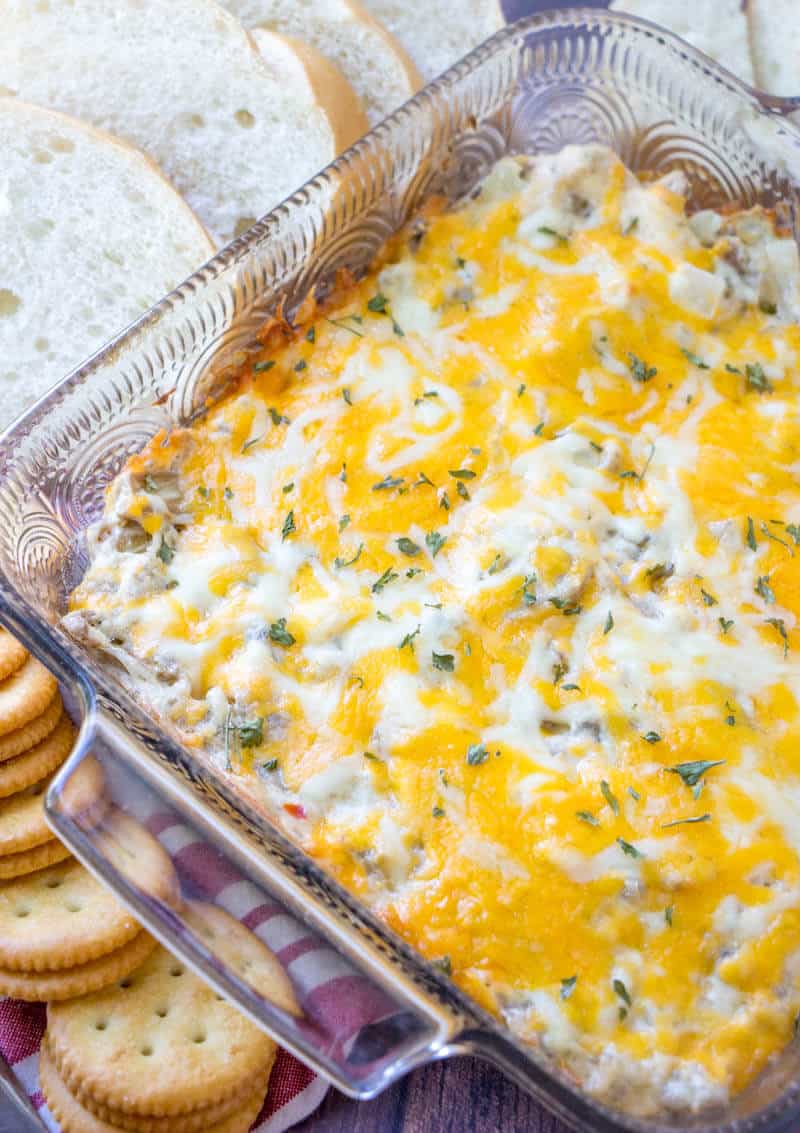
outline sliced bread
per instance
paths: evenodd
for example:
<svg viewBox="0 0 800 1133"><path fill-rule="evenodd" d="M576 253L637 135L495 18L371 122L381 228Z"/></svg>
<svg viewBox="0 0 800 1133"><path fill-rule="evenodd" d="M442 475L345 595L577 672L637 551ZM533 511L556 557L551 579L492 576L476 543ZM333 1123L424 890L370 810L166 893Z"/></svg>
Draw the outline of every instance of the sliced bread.
<svg viewBox="0 0 800 1133"><path fill-rule="evenodd" d="M408 52L426 82L439 75L479 44L502 28L505 22L500 0L462 0L457 5L450 0L365 0L365 5L371 14L383 23Z"/></svg>
<svg viewBox="0 0 800 1133"><path fill-rule="evenodd" d="M213 244L190 209L152 163L138 151L77 120L9 98L0 98L0 401L0 428L7 425L53 384L213 255Z"/></svg>
<svg viewBox="0 0 800 1133"><path fill-rule="evenodd" d="M421 78L408 55L380 23L373 19L366 10L352 0L257 0L223 0L227 8L248 28L265 28L304 41L321 52L335 64L354 88L366 109L369 120L373 125L412 96L421 84Z"/></svg>
<svg viewBox="0 0 800 1133"><path fill-rule="evenodd" d="M360 99L342 72L319 51L308 43L262 28L254 28L251 35L269 72L278 84L292 92L299 105L307 107L312 112L317 108L321 109L328 119L335 141L336 152L340 152L350 146L369 129L369 122Z"/></svg>
<svg viewBox="0 0 800 1133"><path fill-rule="evenodd" d="M274 78L245 29L213 0L84 0L32 4L29 0L3 0L0 42L0 84L27 100L71 113L137 144L153 157L220 243L229 240L337 156L339 141L324 110L297 98L293 90Z"/></svg>
<svg viewBox="0 0 800 1133"><path fill-rule="evenodd" d="M751 49L757 85L762 89L775 95L800 96L800 6L796 0L750 0L748 8Z"/></svg>
<svg viewBox="0 0 800 1133"><path fill-rule="evenodd" d="M747 33L747 19L740 0L717 0L713 3L703 3L696 0L611 0L610 8L649 20L678 35L686 41L720 63L749 84L754 83L754 78Z"/></svg>

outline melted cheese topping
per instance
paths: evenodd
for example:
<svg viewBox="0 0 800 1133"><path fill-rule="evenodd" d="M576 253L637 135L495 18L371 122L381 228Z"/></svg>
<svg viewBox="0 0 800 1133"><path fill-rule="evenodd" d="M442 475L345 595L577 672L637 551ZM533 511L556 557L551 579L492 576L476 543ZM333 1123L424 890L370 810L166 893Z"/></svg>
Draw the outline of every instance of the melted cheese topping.
<svg viewBox="0 0 800 1133"><path fill-rule="evenodd" d="M193 428L157 438L112 486L105 517L89 534L92 565L73 597L68 627L119 660L138 696L266 801L317 858L480 1002L566 1063L589 1088L631 1109L703 1108L740 1089L789 1040L800 1003L800 663L800 539L797 249L761 213L685 218L679 182L639 183L608 150L587 146L531 162L506 158L469 203L416 224L368 279L242 375L237 390Z"/></svg>

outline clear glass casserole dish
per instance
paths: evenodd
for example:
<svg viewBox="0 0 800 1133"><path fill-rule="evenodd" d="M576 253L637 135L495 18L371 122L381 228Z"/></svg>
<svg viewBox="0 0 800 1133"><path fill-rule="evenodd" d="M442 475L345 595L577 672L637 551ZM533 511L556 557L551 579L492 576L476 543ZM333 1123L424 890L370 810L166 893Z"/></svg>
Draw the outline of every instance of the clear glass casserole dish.
<svg viewBox="0 0 800 1133"><path fill-rule="evenodd" d="M789 1130L800 1125L800 1067L795 1043L724 1111L643 1121L598 1103L459 991L444 973L422 960L237 794L230 782L181 747L134 703L109 672L58 627L58 620L85 565L81 534L102 510L104 489L126 460L160 429L192 420L254 345L255 333L281 301L290 314L311 290L324 295L340 270L363 271L386 239L434 193L457 200L505 153L555 151L570 142L605 142L634 170L685 172L694 208L760 204L780 210L799 237L800 134L787 120L800 101L761 97L685 45L643 22L589 10L534 17L504 31L443 76L64 381L13 426L0 443L0 618L58 675L80 732L76 750L47 795L50 822L75 853L129 903L149 929L294 1052L352 1096L369 1097L409 1070L435 1058L469 1052L488 1058L578 1130L702 1129L709 1133ZM89 750L103 758L112 802L157 835L173 859L184 894L224 906L274 949L292 980L303 1014L289 1014L257 993L222 941L198 930L197 922L161 903L143 887L120 823L114 838L102 837L70 811L67 783Z"/></svg>

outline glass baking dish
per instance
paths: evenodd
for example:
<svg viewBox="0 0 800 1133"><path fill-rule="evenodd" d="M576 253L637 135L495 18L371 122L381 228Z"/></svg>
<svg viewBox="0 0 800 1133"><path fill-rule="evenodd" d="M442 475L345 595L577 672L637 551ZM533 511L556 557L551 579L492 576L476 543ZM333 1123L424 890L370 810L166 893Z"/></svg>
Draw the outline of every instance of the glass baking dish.
<svg viewBox="0 0 800 1133"><path fill-rule="evenodd" d="M555 151L568 142L605 141L635 170L682 170L689 180L691 207L761 204L777 210L799 236L800 133L789 119L800 100L761 96L682 42L644 22L587 8L529 18L503 31L435 82L58 385L0 439L0 618L56 673L80 731L75 751L47 794L48 820L75 853L131 906L150 930L291 1050L351 1096L370 1097L415 1066L456 1053L473 1053L491 1061L575 1128L600 1133L690 1129L713 1133L769 1133L800 1128L800 1045L796 1042L722 1112L641 1119L596 1102L535 1048L525 1046L378 921L237 793L234 785L177 743L130 699L110 671L58 628L68 594L86 566L81 533L102 510L104 489L126 460L159 429L191 420L254 346L255 333L280 301L290 314L311 290L324 295L343 268L360 273L388 237L434 193L457 200L505 153ZM185 895L223 906L272 947L292 980L300 1011L292 1015L251 986L223 940L201 932L195 919L148 894L126 842L126 823L144 823L171 855ZM90 750L103 761L112 804L130 817L99 831L71 812L66 785Z"/></svg>

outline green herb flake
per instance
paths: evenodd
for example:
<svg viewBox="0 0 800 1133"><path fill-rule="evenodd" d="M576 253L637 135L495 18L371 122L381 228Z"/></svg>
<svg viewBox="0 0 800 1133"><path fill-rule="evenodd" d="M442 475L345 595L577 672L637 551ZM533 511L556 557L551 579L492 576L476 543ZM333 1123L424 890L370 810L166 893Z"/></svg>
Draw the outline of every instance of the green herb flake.
<svg viewBox="0 0 800 1133"><path fill-rule="evenodd" d="M372 490L375 491L388 490L402 486L404 482L404 478L400 477L392 477L391 475L387 475L384 479L377 483L372 485Z"/></svg>
<svg viewBox="0 0 800 1133"><path fill-rule="evenodd" d="M688 817L661 824L661 828L665 829L682 825L687 825L704 823L711 820L711 816L708 812L699 816Z"/></svg>
<svg viewBox="0 0 800 1133"><path fill-rule="evenodd" d="M566 1000L570 998L574 991L578 977L576 976L572 976L567 978L562 978L560 982L560 996L562 1000Z"/></svg>
<svg viewBox="0 0 800 1133"><path fill-rule="evenodd" d="M342 558L337 556L334 560L334 567L337 569L345 568L355 564L359 559L364 549L364 544L360 543L354 555L348 560Z"/></svg>
<svg viewBox="0 0 800 1133"><path fill-rule="evenodd" d="M464 482L459 480L457 483L457 492L460 497L465 500L469 501L471 497L469 492Z"/></svg>
<svg viewBox="0 0 800 1133"><path fill-rule="evenodd" d="M449 475L458 480L471 480L475 478L476 474L473 470L461 468L463 469L449 470Z"/></svg>
<svg viewBox="0 0 800 1133"><path fill-rule="evenodd" d="M641 794L630 785L628 788L628 793L633 800L637 802L641 800Z"/></svg>
<svg viewBox="0 0 800 1133"><path fill-rule="evenodd" d="M296 529L293 509L290 510L285 518L282 528L282 541L285 541L289 535L295 533Z"/></svg>
<svg viewBox="0 0 800 1133"><path fill-rule="evenodd" d="M695 354L687 349L682 349L682 352L685 358L693 365L699 369L704 370L709 370L710 366Z"/></svg>
<svg viewBox="0 0 800 1133"><path fill-rule="evenodd" d="M367 306L368 310L374 313L383 314L387 313L388 302L387 298L381 293L379 292L368 301Z"/></svg>
<svg viewBox="0 0 800 1133"><path fill-rule="evenodd" d="M451 506L449 498L447 492L443 490L439 503L439 507L445 510L445 511L449 511Z"/></svg>
<svg viewBox="0 0 800 1133"><path fill-rule="evenodd" d="M665 908L664 915L665 921L668 926L671 927L673 926L674 906L670 905Z"/></svg>
<svg viewBox="0 0 800 1133"><path fill-rule="evenodd" d="M352 406L353 402L352 401L351 392L348 387L344 387L341 392L343 399L348 406Z"/></svg>
<svg viewBox="0 0 800 1133"><path fill-rule="evenodd" d="M316 340L316 334L315 329L312 325L306 333L305 337L308 342L313 344Z"/></svg>
<svg viewBox="0 0 800 1133"><path fill-rule="evenodd" d="M486 762L489 758L489 754L485 746L482 743L470 745L467 751L466 758L466 762L471 766L477 766Z"/></svg>
<svg viewBox="0 0 800 1133"><path fill-rule="evenodd" d="M796 545L800 545L800 525L793 524L789 524L785 527L787 532L791 537Z"/></svg>
<svg viewBox="0 0 800 1133"><path fill-rule="evenodd" d="M774 604L775 600L775 595L769 583L769 575L764 575L758 577L754 590L767 604Z"/></svg>
<svg viewBox="0 0 800 1133"><path fill-rule="evenodd" d="M651 730L644 734L642 738L650 744L655 744L661 742L662 738L661 735L656 732Z"/></svg>
<svg viewBox="0 0 800 1133"><path fill-rule="evenodd" d="M782 639L784 647L784 656L786 656L788 652L789 644L788 636L785 625L784 620L779 618L767 618L767 624L770 625L778 631Z"/></svg>
<svg viewBox="0 0 800 1133"><path fill-rule="evenodd" d="M145 491L151 494L154 494L158 492L158 484L150 473L146 473L143 479L143 484Z"/></svg>
<svg viewBox="0 0 800 1133"><path fill-rule="evenodd" d="M590 812L585 810L576 811L576 817L581 821L593 827L599 827L600 824L598 819Z"/></svg>
<svg viewBox="0 0 800 1133"><path fill-rule="evenodd" d="M259 766L261 770L268 772L274 772L278 770L279 766L279 762L277 758L273 758L262 762Z"/></svg>
<svg viewBox="0 0 800 1133"><path fill-rule="evenodd" d="M444 817L445 813L444 809L440 806L437 805L432 808L432 816L435 818L439 818Z"/></svg>
<svg viewBox="0 0 800 1133"><path fill-rule="evenodd" d="M526 383L521 383L517 389L517 398L522 397L526 391Z"/></svg>
<svg viewBox="0 0 800 1133"><path fill-rule="evenodd" d="M766 392L770 393L773 392L773 388L766 375L760 363L748 363L745 368L746 382L748 388L760 393Z"/></svg>
<svg viewBox="0 0 800 1133"><path fill-rule="evenodd" d="M537 230L539 233L557 241L559 244L566 244L568 241L568 237L549 226L539 226Z"/></svg>
<svg viewBox="0 0 800 1133"><path fill-rule="evenodd" d="M404 536L397 539L396 542L399 549L403 554L412 557L418 555L421 549L413 540Z"/></svg>
<svg viewBox="0 0 800 1133"><path fill-rule="evenodd" d="M248 441L243 445L241 450L242 454L246 452L251 448L260 442L263 438L263 434L255 437Z"/></svg>
<svg viewBox="0 0 800 1133"><path fill-rule="evenodd" d="M719 617L718 620L720 626L723 634L726 635L733 626L735 622L731 619L727 619L723 617Z"/></svg>
<svg viewBox="0 0 800 1133"><path fill-rule="evenodd" d="M658 371L655 367L648 367L644 361L631 352L628 352L629 368L634 379L640 383L646 383L656 376Z"/></svg>
<svg viewBox="0 0 800 1133"><path fill-rule="evenodd" d="M449 956L445 955L440 958L432 961L433 966L439 969L448 977L452 975L452 964Z"/></svg>
<svg viewBox="0 0 800 1133"><path fill-rule="evenodd" d="M454 655L450 654L439 654L432 652L432 662L434 668L441 671L454 672Z"/></svg>
<svg viewBox="0 0 800 1133"><path fill-rule="evenodd" d="M619 803L616 797L613 793L608 782L606 780L602 780L600 784L600 788L604 798L610 807L615 816L619 816L620 810Z"/></svg>
<svg viewBox="0 0 800 1133"><path fill-rule="evenodd" d="M389 566L383 573L373 584L371 589L373 593L381 593L386 586L400 576Z"/></svg>
<svg viewBox="0 0 800 1133"><path fill-rule="evenodd" d="M713 606L718 604L717 599L705 590L701 588L701 594L704 604L709 607Z"/></svg>
<svg viewBox="0 0 800 1133"><path fill-rule="evenodd" d="M159 547L156 553L158 558L166 565L168 565L173 561L175 554L174 549L169 546L162 535Z"/></svg>
<svg viewBox="0 0 800 1133"><path fill-rule="evenodd" d="M344 514L340 519L338 524L338 528L339 532L344 531L349 524L351 520L351 516L348 514Z"/></svg>
<svg viewBox="0 0 800 1133"><path fill-rule="evenodd" d="M438 532L434 530L427 533L425 537L425 542L432 558L435 558L446 542L447 540L446 536L443 536Z"/></svg>
<svg viewBox="0 0 800 1133"><path fill-rule="evenodd" d="M625 855L633 858L640 859L645 856L632 844L620 837L617 837L616 842L620 847Z"/></svg>
<svg viewBox="0 0 800 1133"><path fill-rule="evenodd" d="M237 728L239 739L241 746L247 748L260 746L263 742L263 719L259 717L252 720L241 723Z"/></svg>
<svg viewBox="0 0 800 1133"><path fill-rule="evenodd" d="M275 364L275 360L264 360L266 361L261 361L254 364L253 369L255 373L263 373L267 372L273 368Z"/></svg>
<svg viewBox="0 0 800 1133"><path fill-rule="evenodd" d="M723 765L727 761L723 760L711 761L700 760L696 761L690 761L666 768L668 772L679 775L685 785L691 788L695 787L706 772L715 767Z"/></svg>
<svg viewBox="0 0 800 1133"><path fill-rule="evenodd" d="M421 625L418 624L414 631L406 634L402 640L398 648L402 650L407 647L410 648L411 652L414 652L414 647L413 643L415 638L421 633Z"/></svg>
<svg viewBox="0 0 800 1133"><path fill-rule="evenodd" d="M304 371L307 367L307 362L302 359L295 364L294 369L295 372L300 372Z"/></svg>
<svg viewBox="0 0 800 1133"><path fill-rule="evenodd" d="M629 1009L632 1005L632 1001L625 984L619 979L614 979L612 985L613 989L616 994Z"/></svg>
<svg viewBox="0 0 800 1133"><path fill-rule="evenodd" d="M291 647L296 641L295 637L286 629L286 618L280 618L269 626L269 637L271 641L285 647Z"/></svg>
<svg viewBox="0 0 800 1133"><path fill-rule="evenodd" d="M612 614L609 610L604 626L603 634L606 635L613 629L614 625L614 619Z"/></svg>
<svg viewBox="0 0 800 1133"><path fill-rule="evenodd" d="M754 524L752 518L748 516L747 518L746 531L746 537L745 537L747 545L752 551L758 551L758 545L755 533Z"/></svg>

